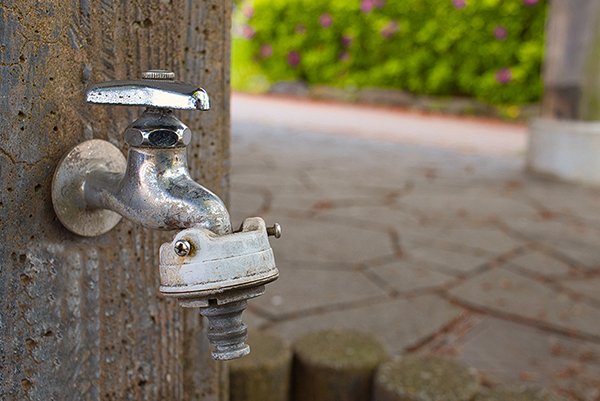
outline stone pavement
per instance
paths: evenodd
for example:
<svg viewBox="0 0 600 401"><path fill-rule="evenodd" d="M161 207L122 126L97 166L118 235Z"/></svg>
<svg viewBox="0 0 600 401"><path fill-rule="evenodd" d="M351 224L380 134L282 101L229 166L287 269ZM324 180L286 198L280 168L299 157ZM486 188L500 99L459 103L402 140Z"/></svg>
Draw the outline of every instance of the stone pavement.
<svg viewBox="0 0 600 401"><path fill-rule="evenodd" d="M281 274L280 279L267 287L266 295L250 302L247 318L252 326L281 334L291 340L307 332L327 328L350 328L373 332L392 354L407 352L433 352L451 356L479 369L486 381L537 385L552 389L575 400L600 401L600 189L555 182L525 174L522 157L525 141L525 127L487 121L418 115L405 112L234 95L232 104L233 126L231 211L236 225L246 216L263 216L268 223L279 222L283 228L283 238L272 241Z"/></svg>

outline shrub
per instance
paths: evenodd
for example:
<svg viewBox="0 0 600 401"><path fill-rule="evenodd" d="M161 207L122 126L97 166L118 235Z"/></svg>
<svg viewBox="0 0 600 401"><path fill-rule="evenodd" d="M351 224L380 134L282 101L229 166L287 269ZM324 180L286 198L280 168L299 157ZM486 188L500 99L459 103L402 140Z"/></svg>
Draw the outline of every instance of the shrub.
<svg viewBox="0 0 600 401"><path fill-rule="evenodd" d="M235 89L247 89L258 84L263 88L270 82L282 80L303 80L310 84L322 84L346 87L377 87L402 89L418 94L442 96L470 96L494 104L523 104L539 100L542 87L540 74L543 55L544 33L547 0L247 0L236 7L234 23L235 28L233 49L234 69L233 83Z"/></svg>

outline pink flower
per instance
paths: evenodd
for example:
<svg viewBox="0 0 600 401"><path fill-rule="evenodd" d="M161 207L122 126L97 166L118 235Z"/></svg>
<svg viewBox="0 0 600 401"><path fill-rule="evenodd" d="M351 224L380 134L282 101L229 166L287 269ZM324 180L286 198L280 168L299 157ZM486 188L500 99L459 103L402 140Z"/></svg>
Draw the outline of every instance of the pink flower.
<svg viewBox="0 0 600 401"><path fill-rule="evenodd" d="M306 29L304 25L302 24L297 24L295 28L295 32L298 34L304 34L306 31Z"/></svg>
<svg viewBox="0 0 600 401"><path fill-rule="evenodd" d="M508 84L512 79L512 73L510 69L508 68L502 68L496 72L496 79L498 83L503 84Z"/></svg>
<svg viewBox="0 0 600 401"><path fill-rule="evenodd" d="M453 4L456 9L461 9L465 7L466 7L466 0L452 0Z"/></svg>
<svg viewBox="0 0 600 401"><path fill-rule="evenodd" d="M288 64L294 67L296 67L300 62L300 54L296 51L293 51L289 52L287 57L288 61Z"/></svg>
<svg viewBox="0 0 600 401"><path fill-rule="evenodd" d="M350 57L348 52L346 51L342 51L339 55L339 60L342 61L348 61Z"/></svg>
<svg viewBox="0 0 600 401"><path fill-rule="evenodd" d="M253 17L254 15L254 8L250 6L244 6L242 10L242 14L247 18L249 19Z"/></svg>
<svg viewBox="0 0 600 401"><path fill-rule="evenodd" d="M538 3L540 1L538 0L523 0L524 4L528 6L532 6Z"/></svg>
<svg viewBox="0 0 600 401"><path fill-rule="evenodd" d="M332 24L333 20L331 16L329 14L325 13L319 17L319 19L320 25L325 28L330 27Z"/></svg>
<svg viewBox="0 0 600 401"><path fill-rule="evenodd" d="M494 31L495 38L499 40L504 40L507 38L508 34L508 32L506 28L502 26L497 26Z"/></svg>
<svg viewBox="0 0 600 401"><path fill-rule="evenodd" d="M260 50L260 54L262 58L267 58L271 56L272 56L273 50L271 45L265 44L266 45L262 45Z"/></svg>
<svg viewBox="0 0 600 401"><path fill-rule="evenodd" d="M360 8L363 13L367 13L371 11L375 6L375 1L373 0L362 0Z"/></svg>
<svg viewBox="0 0 600 401"><path fill-rule="evenodd" d="M380 31L381 35L385 38L389 38L399 31L399 24L395 21L391 21Z"/></svg>
<svg viewBox="0 0 600 401"><path fill-rule="evenodd" d="M256 31L250 26L248 25L244 25L242 28L242 34L245 38L250 39L251 39L256 35Z"/></svg>
<svg viewBox="0 0 600 401"><path fill-rule="evenodd" d="M341 39L341 42L344 47L349 47L352 43L353 40L351 36L347 35L343 35Z"/></svg>

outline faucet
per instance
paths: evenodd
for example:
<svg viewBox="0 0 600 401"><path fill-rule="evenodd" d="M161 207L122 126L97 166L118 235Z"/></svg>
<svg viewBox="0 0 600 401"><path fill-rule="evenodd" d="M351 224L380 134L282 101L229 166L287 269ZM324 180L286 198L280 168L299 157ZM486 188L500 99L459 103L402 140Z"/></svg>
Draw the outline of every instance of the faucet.
<svg viewBox="0 0 600 401"><path fill-rule="evenodd" d="M55 211L62 224L73 233L88 237L102 235L116 226L123 217L147 228L162 230L180 230L170 243L163 244L159 250L160 291L164 296L176 298L182 307L197 307L208 322L207 336L214 349L211 356L218 360L234 359L248 354L250 350L246 342L247 328L242 319L247 300L264 294L266 284L277 279L278 274L268 236L281 237L281 228L278 224L268 227L260 217L246 218L239 230L233 231L227 207L218 196L192 179L188 170L186 148L191 140L191 130L173 114L173 109L194 110L210 110L209 96L204 89L177 81L173 73L165 70L151 70L143 73L141 80L103 82L92 86L86 91L86 102L98 104L147 107L142 114L125 129L124 136L129 147L127 160L118 148L106 141L94 139L79 144L64 155L55 172L52 185L52 200Z"/></svg>

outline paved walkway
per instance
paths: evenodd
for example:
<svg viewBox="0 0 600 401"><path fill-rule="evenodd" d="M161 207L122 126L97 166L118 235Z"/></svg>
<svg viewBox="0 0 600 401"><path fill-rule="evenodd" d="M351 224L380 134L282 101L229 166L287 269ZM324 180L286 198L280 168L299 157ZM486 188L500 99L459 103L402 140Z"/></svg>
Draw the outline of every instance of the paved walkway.
<svg viewBox="0 0 600 401"><path fill-rule="evenodd" d="M525 383L551 387L575 400L600 400L600 190L544 180L524 173L522 155L526 142L525 127L488 121L426 116L396 111L234 95L233 102L232 212L235 223L255 214L283 225L283 238L273 243L282 277L267 288L267 295L252 301L248 315L251 325L277 332L291 339L307 332L330 327L348 327L373 332L391 352L434 352L450 355L480 369L484 378L491 382Z"/></svg>

